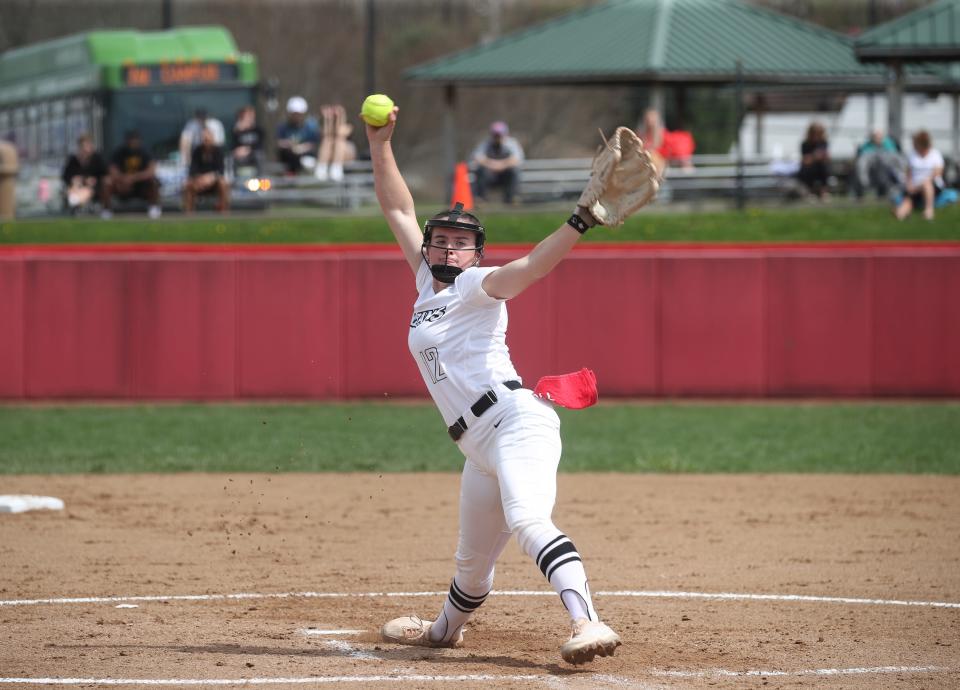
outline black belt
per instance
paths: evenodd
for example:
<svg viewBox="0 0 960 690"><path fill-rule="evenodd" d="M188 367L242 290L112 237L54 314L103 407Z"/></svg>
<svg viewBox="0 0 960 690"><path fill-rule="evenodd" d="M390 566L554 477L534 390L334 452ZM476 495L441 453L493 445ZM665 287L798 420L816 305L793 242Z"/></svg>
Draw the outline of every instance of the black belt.
<svg viewBox="0 0 960 690"><path fill-rule="evenodd" d="M494 390L490 390L478 399L470 408L471 413L476 417L480 417L499 400ZM462 415L454 424L448 427L448 433L454 442L458 441L468 428ZM503 382L504 386L510 390L517 390L523 387L519 381L513 380Z"/></svg>

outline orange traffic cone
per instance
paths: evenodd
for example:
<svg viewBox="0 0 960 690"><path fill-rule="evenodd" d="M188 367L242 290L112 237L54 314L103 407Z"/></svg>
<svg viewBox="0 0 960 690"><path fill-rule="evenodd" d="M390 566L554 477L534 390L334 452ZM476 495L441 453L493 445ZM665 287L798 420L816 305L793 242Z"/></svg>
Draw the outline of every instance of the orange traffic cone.
<svg viewBox="0 0 960 690"><path fill-rule="evenodd" d="M450 207L453 208L458 201L463 204L464 210L472 210L474 206L472 191L470 186L468 168L465 162L455 164L452 193L452 197Z"/></svg>

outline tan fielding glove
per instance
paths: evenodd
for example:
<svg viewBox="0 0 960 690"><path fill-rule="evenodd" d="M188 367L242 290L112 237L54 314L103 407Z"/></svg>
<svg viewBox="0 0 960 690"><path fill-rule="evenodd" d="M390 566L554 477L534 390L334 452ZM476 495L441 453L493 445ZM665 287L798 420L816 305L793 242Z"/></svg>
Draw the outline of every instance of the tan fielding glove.
<svg viewBox="0 0 960 690"><path fill-rule="evenodd" d="M600 225L613 226L622 224L627 217L654 199L659 188L661 177L658 167L638 136L629 128L620 126L594 158L590 178L576 205L587 208Z"/></svg>

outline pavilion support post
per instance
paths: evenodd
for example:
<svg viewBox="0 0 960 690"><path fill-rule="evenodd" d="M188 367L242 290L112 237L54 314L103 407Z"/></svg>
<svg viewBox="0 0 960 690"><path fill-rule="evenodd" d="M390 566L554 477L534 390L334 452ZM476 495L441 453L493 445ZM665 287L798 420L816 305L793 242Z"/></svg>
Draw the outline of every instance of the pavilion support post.
<svg viewBox="0 0 960 690"><path fill-rule="evenodd" d="M457 153L456 102L457 93L455 84L446 84L444 88L443 142L443 158L446 184L448 192L447 197L451 197L452 191L454 168L457 162Z"/></svg>
<svg viewBox="0 0 960 690"><path fill-rule="evenodd" d="M688 130L688 106L687 89L683 86L676 86L674 89L676 108L676 113L675 117L676 121L675 129L684 130Z"/></svg>
<svg viewBox="0 0 960 690"><path fill-rule="evenodd" d="M903 132L903 99L905 80L903 63L896 61L890 64L890 71L887 84L888 118L888 134L902 144Z"/></svg>
<svg viewBox="0 0 960 690"><path fill-rule="evenodd" d="M736 207L739 211L744 209L746 200L745 187L743 145L740 134L744 112L743 103L743 68L742 61L736 60L736 80L735 84L736 114L735 122L736 132L736 170L735 191Z"/></svg>
<svg viewBox="0 0 960 690"><path fill-rule="evenodd" d="M377 36L376 11L376 0L367 0L366 5L366 29L364 45L365 80L365 93L372 94L376 92L376 40Z"/></svg>
<svg viewBox="0 0 960 690"><path fill-rule="evenodd" d="M952 140L951 144L952 152L952 156L955 166L960 162L960 93L954 93L952 96Z"/></svg>
<svg viewBox="0 0 960 690"><path fill-rule="evenodd" d="M765 94L761 93L756 93L754 101L754 108L756 119L756 124L754 148L755 155L759 157L763 156L764 152L764 117L767 104Z"/></svg>
<svg viewBox="0 0 960 690"><path fill-rule="evenodd" d="M652 86L650 90L650 102L649 107L657 111L663 120L665 113L665 100L664 85L657 83Z"/></svg>

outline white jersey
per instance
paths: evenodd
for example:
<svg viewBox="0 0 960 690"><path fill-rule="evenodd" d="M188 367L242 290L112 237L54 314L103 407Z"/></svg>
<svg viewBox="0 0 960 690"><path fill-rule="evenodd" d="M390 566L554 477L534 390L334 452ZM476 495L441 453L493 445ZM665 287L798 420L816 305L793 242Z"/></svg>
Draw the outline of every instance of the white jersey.
<svg viewBox="0 0 960 690"><path fill-rule="evenodd" d="M414 305L408 340L408 345L430 393L447 425L451 425L487 391L494 390L500 395L503 381L520 380L511 361L505 340L508 320L505 300L495 299L486 294L481 285L483 278L497 267L470 267L457 276L455 282L439 292L435 292L429 266L424 261L417 272L416 281L419 296Z"/></svg>

